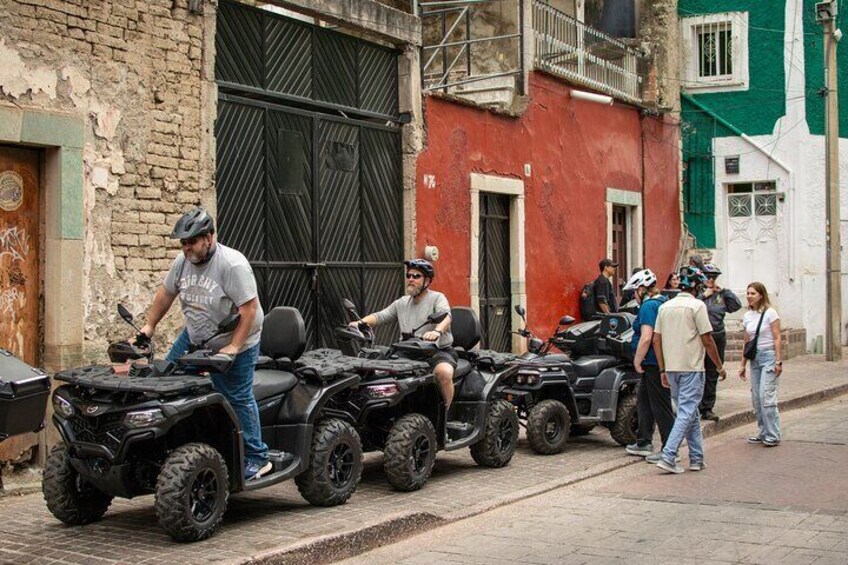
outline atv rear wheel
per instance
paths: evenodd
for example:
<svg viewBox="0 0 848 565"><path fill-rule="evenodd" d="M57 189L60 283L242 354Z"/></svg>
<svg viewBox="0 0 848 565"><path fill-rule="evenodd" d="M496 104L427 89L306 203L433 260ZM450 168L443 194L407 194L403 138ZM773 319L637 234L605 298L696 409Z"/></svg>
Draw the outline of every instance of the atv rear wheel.
<svg viewBox="0 0 848 565"><path fill-rule="evenodd" d="M537 453L547 455L556 454L563 451L568 440L571 421L568 409L563 403L557 400L549 399L541 402L533 407L528 414L527 423L527 437L531 447Z"/></svg>
<svg viewBox="0 0 848 565"><path fill-rule="evenodd" d="M435 457L438 446L435 431L429 419L419 414L408 414L397 420L389 432L384 452L385 456L384 468L388 481L395 489L403 491L412 491L420 489L426 482L430 476L435 462Z"/></svg>
<svg viewBox="0 0 848 565"><path fill-rule="evenodd" d="M172 451L161 468L157 481L154 507L160 525L175 541L186 542L198 541L211 537L220 526L227 506L229 491L228 471L222 456L211 446L201 443L189 443Z"/></svg>
<svg viewBox="0 0 848 565"><path fill-rule="evenodd" d="M67 446L62 443L53 447L46 461L43 474L42 491L47 507L54 516L65 524L74 526L87 524L96 521L104 515L114 498L100 491L86 481L71 464Z"/></svg>
<svg viewBox="0 0 848 565"><path fill-rule="evenodd" d="M319 422L315 428L311 449L309 468L294 479L302 497L315 506L332 506L344 504L356 490L361 477L363 466L363 451L359 435L352 426L338 419L329 419Z"/></svg>
<svg viewBox="0 0 848 565"><path fill-rule="evenodd" d="M612 439L622 446L625 446L636 442L638 431L637 400L637 392L635 388L626 392L622 391L619 396L618 405L616 411L616 419L610 426L610 432Z"/></svg>
<svg viewBox="0 0 848 565"><path fill-rule="evenodd" d="M570 429L570 437L584 436L587 435L596 427L595 424L573 424Z"/></svg>
<svg viewBox="0 0 848 565"><path fill-rule="evenodd" d="M519 428L519 420L515 409L510 402L503 400L497 400L490 404L487 415L482 439L470 447L471 456L477 464L484 467L497 468L507 465L516 451Z"/></svg>

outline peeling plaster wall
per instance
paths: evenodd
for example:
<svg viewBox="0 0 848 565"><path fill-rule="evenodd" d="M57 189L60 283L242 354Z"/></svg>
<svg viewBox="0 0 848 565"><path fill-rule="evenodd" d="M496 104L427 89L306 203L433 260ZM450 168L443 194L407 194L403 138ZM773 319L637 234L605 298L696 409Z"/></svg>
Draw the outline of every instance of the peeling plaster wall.
<svg viewBox="0 0 848 565"><path fill-rule="evenodd" d="M103 359L107 340L127 337L127 327L117 320L116 305L123 301L134 313L142 315L179 248L166 237L181 211L198 202L214 205L212 124L214 119L214 87L211 64L214 33L214 4L204 3L205 15L188 13L186 0L129 0L122 2L71 0L0 0L0 104L76 116L85 120L85 144L83 152L84 196L84 272L85 358ZM178 316L177 308L162 327L166 336L174 333Z"/></svg>

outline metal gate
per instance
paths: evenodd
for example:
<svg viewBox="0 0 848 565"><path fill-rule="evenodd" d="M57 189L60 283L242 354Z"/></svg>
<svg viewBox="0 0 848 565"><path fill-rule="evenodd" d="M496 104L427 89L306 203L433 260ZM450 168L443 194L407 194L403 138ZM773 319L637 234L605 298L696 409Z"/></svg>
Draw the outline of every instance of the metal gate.
<svg viewBox="0 0 848 565"><path fill-rule="evenodd" d="M218 218L220 241L243 252L254 268L264 309L282 305L298 307L306 322L309 347L334 344L332 328L343 322L342 298L351 298L364 313L384 307L402 293L402 193L400 131L397 125L397 53L376 45L239 4L224 1L219 5L216 70L219 91L218 118L216 125ZM395 328L382 328L378 336L384 341L397 335Z"/></svg>
<svg viewBox="0 0 848 565"><path fill-rule="evenodd" d="M496 194L480 193L479 299L481 320L483 331L482 347L506 352L511 350L511 300L509 215L510 197Z"/></svg>

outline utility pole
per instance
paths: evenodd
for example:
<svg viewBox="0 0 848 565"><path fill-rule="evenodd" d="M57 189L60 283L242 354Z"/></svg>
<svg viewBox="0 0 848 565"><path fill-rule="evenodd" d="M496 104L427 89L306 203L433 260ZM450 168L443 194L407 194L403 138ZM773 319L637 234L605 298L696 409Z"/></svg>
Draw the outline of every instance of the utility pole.
<svg viewBox="0 0 848 565"><path fill-rule="evenodd" d="M823 25L824 41L825 102L826 152L826 303L826 337L825 352L827 361L837 361L841 359L841 248L839 188L838 168L839 164L839 149L837 75L837 43L841 38L841 31L836 29L837 0L816 3L816 22Z"/></svg>

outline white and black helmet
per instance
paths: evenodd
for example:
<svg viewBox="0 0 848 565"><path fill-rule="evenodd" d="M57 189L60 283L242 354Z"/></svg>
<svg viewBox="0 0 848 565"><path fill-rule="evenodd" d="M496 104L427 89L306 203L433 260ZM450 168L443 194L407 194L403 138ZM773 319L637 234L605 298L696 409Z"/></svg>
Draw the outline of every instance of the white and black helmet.
<svg viewBox="0 0 848 565"><path fill-rule="evenodd" d="M657 283L657 276L649 269L645 269L637 272L632 275L622 290L634 290L640 287L647 287L649 288L653 286Z"/></svg>

